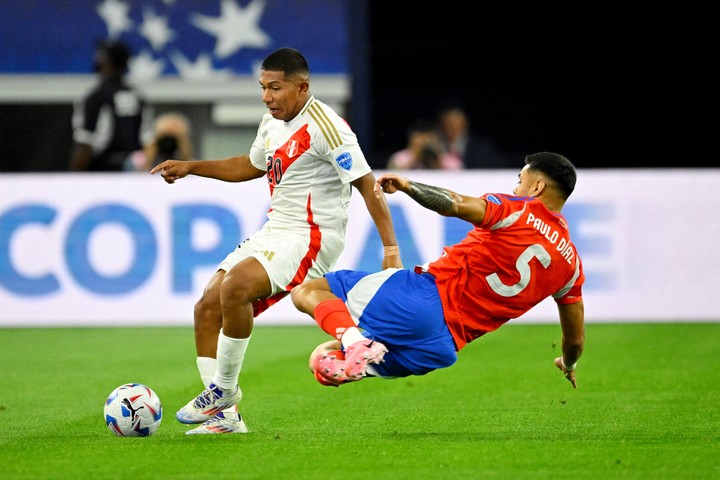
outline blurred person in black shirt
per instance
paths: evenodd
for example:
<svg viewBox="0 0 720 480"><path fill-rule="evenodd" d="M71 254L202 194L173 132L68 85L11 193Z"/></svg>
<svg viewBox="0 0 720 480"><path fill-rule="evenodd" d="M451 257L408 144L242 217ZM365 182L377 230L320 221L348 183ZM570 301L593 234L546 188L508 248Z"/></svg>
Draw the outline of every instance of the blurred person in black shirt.
<svg viewBox="0 0 720 480"><path fill-rule="evenodd" d="M144 100L138 92L125 81L131 51L121 42L107 40L97 43L94 68L99 75L99 82L90 92L75 102L72 121L74 144L70 161L70 170L79 171L122 171L124 163L129 154L143 147L142 134L145 128L146 108Z"/></svg>

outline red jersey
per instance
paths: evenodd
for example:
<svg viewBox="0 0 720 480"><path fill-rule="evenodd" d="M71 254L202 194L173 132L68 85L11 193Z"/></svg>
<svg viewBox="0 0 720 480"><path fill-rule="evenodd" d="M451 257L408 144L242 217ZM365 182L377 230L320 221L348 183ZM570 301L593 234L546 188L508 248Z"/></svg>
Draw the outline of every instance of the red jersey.
<svg viewBox="0 0 720 480"><path fill-rule="evenodd" d="M446 322L459 350L478 337L499 327L511 319L517 318L548 297L553 296L556 302L566 304L581 301L584 278L581 259L570 239L568 225L563 215L549 210L538 199L501 194L484 194L488 207L483 222L475 227L459 244L444 248L441 258L426 265L424 269L434 275L442 303Z"/></svg>

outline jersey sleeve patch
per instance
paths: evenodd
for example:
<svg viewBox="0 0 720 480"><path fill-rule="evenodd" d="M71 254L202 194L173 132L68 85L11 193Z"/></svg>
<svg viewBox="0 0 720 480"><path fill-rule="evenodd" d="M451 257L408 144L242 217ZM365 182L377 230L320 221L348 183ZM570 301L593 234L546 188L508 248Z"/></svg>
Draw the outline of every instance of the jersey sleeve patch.
<svg viewBox="0 0 720 480"><path fill-rule="evenodd" d="M487 201L488 201L493 203L499 205L501 204L501 200L499 198L492 194L490 194L486 196Z"/></svg>
<svg viewBox="0 0 720 480"><path fill-rule="evenodd" d="M347 171L351 170L353 162L352 155L348 152L343 152L335 158L336 163L343 169Z"/></svg>

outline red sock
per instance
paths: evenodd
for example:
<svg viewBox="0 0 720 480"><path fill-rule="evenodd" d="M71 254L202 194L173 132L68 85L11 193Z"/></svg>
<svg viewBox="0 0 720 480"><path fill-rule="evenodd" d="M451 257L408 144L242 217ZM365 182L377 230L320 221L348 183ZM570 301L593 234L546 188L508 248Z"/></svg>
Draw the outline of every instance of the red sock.
<svg viewBox="0 0 720 480"><path fill-rule="evenodd" d="M345 304L341 299L337 298L338 299L326 300L318 304L314 311L314 319L323 330L330 335L339 340L347 328L356 326Z"/></svg>

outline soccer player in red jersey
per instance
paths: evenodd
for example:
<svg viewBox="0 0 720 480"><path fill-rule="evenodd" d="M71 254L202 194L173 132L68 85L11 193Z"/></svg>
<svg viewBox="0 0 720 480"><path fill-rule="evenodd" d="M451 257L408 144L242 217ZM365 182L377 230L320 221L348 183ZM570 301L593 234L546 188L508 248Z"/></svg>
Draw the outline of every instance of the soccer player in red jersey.
<svg viewBox="0 0 720 480"><path fill-rule="evenodd" d="M425 374L433 370L450 366L457 360L457 352L470 342L520 316L548 297L552 296L557 305L562 333L562 356L555 358L555 364L576 389L575 366L584 348L584 307L581 289L585 279L581 260L570 238L568 224L560 211L576 186L575 166L565 157L555 153L542 152L526 156L514 194L490 193L477 197L463 195L438 187L422 184L392 173L385 173L376 180L376 194L404 192L422 206L445 216L453 216L470 222L474 227L460 243L445 248L440 258L412 270L393 268L374 273L345 270L331 272L292 288L291 297L297 309L312 316L322 329L335 338L316 347L310 358L310 368L320 383L334 386L372 376L391 378Z"/></svg>

